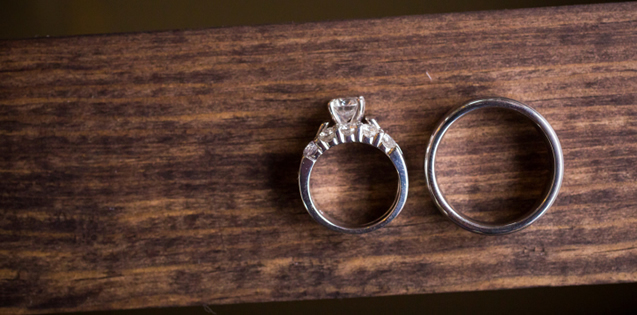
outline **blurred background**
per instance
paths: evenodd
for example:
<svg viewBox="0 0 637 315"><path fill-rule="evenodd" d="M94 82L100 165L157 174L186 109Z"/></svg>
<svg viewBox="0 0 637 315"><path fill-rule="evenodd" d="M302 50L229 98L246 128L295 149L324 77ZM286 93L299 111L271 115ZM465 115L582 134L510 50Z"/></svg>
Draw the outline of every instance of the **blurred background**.
<svg viewBox="0 0 637 315"><path fill-rule="evenodd" d="M373 18L394 16L489 10L494 10L581 4L606 2L602 0L457 0L435 1L401 0L272 0L265 1L253 0L106 0L2 0L0 4L0 39L9 39L54 36L150 31L177 29L192 29L230 26L287 23L299 23L315 21Z"/></svg>
<svg viewBox="0 0 637 315"><path fill-rule="evenodd" d="M432 14L484 10L496 10L595 3L604 2L597 0L458 0L436 1L398 0L389 1L371 0L271 0L267 1L247 0L220 1L188 0L24 0L0 2L0 39L16 39L130 32L141 32L177 29L189 29L282 23L298 23L333 20L376 18L406 15ZM191 307L84 313L93 315L102 314L130 315L151 314L325 314L412 314L545 314L637 314L637 284L616 284L607 285L472 292L312 301L300 301L229 305L200 305Z"/></svg>

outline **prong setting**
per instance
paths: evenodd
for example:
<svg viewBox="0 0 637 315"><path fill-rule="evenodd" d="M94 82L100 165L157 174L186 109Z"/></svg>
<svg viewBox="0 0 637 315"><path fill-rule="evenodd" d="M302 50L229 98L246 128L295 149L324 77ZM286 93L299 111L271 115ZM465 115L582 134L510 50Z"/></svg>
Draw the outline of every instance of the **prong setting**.
<svg viewBox="0 0 637 315"><path fill-rule="evenodd" d="M308 151L307 157L315 160L326 151L337 145L347 143L364 143L374 146L389 155L396 148L400 149L392 137L387 134L380 126L375 119L352 117L353 122L342 124L337 121L332 127L326 122L321 125L313 142L317 145L320 150L317 154L312 146ZM362 116L364 112L364 99L360 97L361 106L358 110Z"/></svg>

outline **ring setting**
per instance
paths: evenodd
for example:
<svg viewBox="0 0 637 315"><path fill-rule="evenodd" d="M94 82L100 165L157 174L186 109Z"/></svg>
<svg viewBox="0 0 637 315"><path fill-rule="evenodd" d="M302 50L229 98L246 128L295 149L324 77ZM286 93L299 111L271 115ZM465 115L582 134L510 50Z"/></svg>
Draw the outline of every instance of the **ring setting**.
<svg viewBox="0 0 637 315"><path fill-rule="evenodd" d="M328 104L329 111L335 124L331 127L329 122L322 123L314 139L304 148L299 174L299 186L303 202L310 215L319 223L332 230L346 233L357 234L369 232L379 228L387 224L399 214L403 207L407 198L408 184L407 171L402 151L393 138L382 129L375 119L364 118L365 107L366 103L363 96L332 99ZM335 146L348 143L362 143L373 146L385 153L391 160L398 174L399 182L396 198L391 208L379 218L370 222L360 225L349 224L330 219L325 213L317 208L312 198L309 185L311 172L315 163L326 151Z"/></svg>
<svg viewBox="0 0 637 315"><path fill-rule="evenodd" d="M319 129L316 138L306 146L303 154L307 159L317 160L320 156L324 152L337 145L345 143L364 143L372 145L380 149L389 156L393 150L400 149L392 137L381 128L375 119L369 119L365 118L365 122L361 121L364 113L365 99L361 96L356 98L351 97L347 98L334 99L329 104L329 108L336 125L330 127L328 122L322 124Z"/></svg>

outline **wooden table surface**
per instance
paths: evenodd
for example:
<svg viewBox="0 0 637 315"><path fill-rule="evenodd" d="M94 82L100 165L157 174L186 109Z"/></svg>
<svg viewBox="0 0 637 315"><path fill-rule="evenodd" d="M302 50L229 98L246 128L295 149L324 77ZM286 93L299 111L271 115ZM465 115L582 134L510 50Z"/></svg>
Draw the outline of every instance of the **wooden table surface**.
<svg viewBox="0 0 637 315"><path fill-rule="evenodd" d="M409 294L437 292L629 282L637 281L637 3L614 4L405 17L384 19L99 36L0 41L0 313L13 314ZM424 150L435 123L451 108L473 98L496 95L516 99L531 105L549 120L562 142L566 166L562 190L554 206L530 228L506 236L488 237L461 230L438 212L428 195L423 172ZM330 120L326 105L330 98L363 94L368 101L367 112L402 146L410 174L409 198L401 215L385 228L365 235L340 235L315 223L306 212L298 194L297 173L302 152L323 121ZM469 115L449 132L438 157L440 182L454 206L482 220L504 220L526 211L541 192L548 175L547 150L532 125L515 115L494 110ZM396 176L383 155L366 146L337 147L319 161L312 185L318 202L329 214L353 221L376 215L392 202Z"/></svg>

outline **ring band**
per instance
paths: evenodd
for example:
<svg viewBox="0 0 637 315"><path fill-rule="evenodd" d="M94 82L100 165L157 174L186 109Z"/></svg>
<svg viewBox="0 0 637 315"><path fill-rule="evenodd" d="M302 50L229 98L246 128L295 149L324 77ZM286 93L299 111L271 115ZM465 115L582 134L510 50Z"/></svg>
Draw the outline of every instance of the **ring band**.
<svg viewBox="0 0 637 315"><path fill-rule="evenodd" d="M408 174L402 151L396 143L378 124L374 119L366 119L362 122L365 106L365 99L362 96L334 99L329 102L328 108L336 125L328 128L328 122L322 124L314 140L307 145L304 150L299 172L299 186L302 200L307 210L314 220L332 230L344 233L356 234L367 233L382 227L397 217L406 202L408 191ZM313 167L320 156L332 147L345 143L364 143L375 147L382 151L389 157L397 172L399 183L396 197L391 208L380 217L370 222L359 225L348 224L329 219L325 213L317 208L312 198L310 190L310 178Z"/></svg>
<svg viewBox="0 0 637 315"><path fill-rule="evenodd" d="M564 163L562 149L557 135L546 119L535 110L527 105L511 99L503 98L491 98L471 101L452 110L442 119L432 134L427 148L424 167L427 184L431 195L435 203L442 213L459 226L469 231L482 234L495 235L511 233L527 227L539 218L549 209L556 199L563 180ZM454 210L444 197L437 182L435 171L435 160L438 147L446 132L455 121L470 112L478 109L491 107L501 108L516 111L531 120L544 136L550 148L553 160L552 178L550 184L546 189L541 201L535 209L520 218L505 224L492 224L474 220Z"/></svg>

